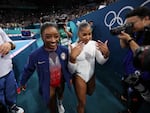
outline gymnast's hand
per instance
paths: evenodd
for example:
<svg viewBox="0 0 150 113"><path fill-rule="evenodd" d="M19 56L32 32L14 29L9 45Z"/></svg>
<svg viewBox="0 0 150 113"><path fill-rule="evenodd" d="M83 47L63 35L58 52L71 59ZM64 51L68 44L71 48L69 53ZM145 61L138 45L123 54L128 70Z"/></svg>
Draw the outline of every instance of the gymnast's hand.
<svg viewBox="0 0 150 113"><path fill-rule="evenodd" d="M84 43L83 42L79 42L74 48L70 45L71 52L70 55L70 61L73 63L77 62L76 61L77 56L80 54L83 49L84 45Z"/></svg>
<svg viewBox="0 0 150 113"><path fill-rule="evenodd" d="M6 42L0 45L0 54L3 56L7 54L8 54L11 49L11 44L8 42Z"/></svg>
<svg viewBox="0 0 150 113"><path fill-rule="evenodd" d="M104 57L105 58L109 57L110 52L108 48L108 40L107 40L103 43L102 41L98 40L96 45L98 50L100 50L102 53Z"/></svg>

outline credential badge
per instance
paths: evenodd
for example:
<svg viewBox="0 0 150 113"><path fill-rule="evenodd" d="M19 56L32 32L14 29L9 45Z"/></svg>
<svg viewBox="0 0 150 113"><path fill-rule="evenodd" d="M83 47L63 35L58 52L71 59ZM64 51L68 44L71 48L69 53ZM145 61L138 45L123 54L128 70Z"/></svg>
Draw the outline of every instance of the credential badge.
<svg viewBox="0 0 150 113"><path fill-rule="evenodd" d="M66 55L63 51L63 53L61 53L61 59L64 60L66 59Z"/></svg>

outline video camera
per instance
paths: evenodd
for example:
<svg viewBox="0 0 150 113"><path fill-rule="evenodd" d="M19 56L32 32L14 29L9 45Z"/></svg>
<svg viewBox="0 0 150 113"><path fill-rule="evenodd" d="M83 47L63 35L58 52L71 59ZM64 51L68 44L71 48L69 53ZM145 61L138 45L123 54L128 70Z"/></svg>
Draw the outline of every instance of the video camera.
<svg viewBox="0 0 150 113"><path fill-rule="evenodd" d="M67 18L61 17L60 17L56 19L56 22L58 26L58 28L64 28L64 25L66 25L66 21L65 23L66 19Z"/></svg>
<svg viewBox="0 0 150 113"><path fill-rule="evenodd" d="M145 83L142 78L140 72L136 71L135 73L131 74L124 80L125 82L126 83L131 86L139 92L145 101L150 102L150 91L149 87L146 86ZM149 71L150 73L150 45L146 45L148 46L141 46L135 51L134 60L133 58L133 63L136 68L138 68L143 71Z"/></svg>
<svg viewBox="0 0 150 113"><path fill-rule="evenodd" d="M126 23L126 24L112 28L110 31L111 34L114 35L118 35L122 32L121 31L127 32L125 33L132 34L133 32L133 23Z"/></svg>

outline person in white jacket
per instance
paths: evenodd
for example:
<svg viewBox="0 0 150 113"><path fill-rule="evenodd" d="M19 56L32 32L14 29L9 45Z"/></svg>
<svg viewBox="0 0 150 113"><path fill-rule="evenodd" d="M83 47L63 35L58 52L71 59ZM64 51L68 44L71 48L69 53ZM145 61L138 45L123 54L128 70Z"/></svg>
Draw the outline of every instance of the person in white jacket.
<svg viewBox="0 0 150 113"><path fill-rule="evenodd" d="M95 86L95 77L94 73L95 67L95 59L99 64L103 64L108 60L109 54L110 53L107 45L108 41L105 41L104 43L99 40L97 41L93 41L92 38L92 31L91 27L88 22L82 21L84 22L79 23L78 28L78 33L79 41L70 45L70 61L68 65L68 67L70 71L74 76L73 78L73 82L78 101L77 110L78 113L84 113L85 106L86 102L86 94L90 95L94 92Z"/></svg>
<svg viewBox="0 0 150 113"><path fill-rule="evenodd" d="M0 103L4 105L5 107L9 109L10 113L24 113L24 111L20 106L19 108L16 104L16 98L17 94L16 89L17 87L16 83L17 85L15 78L12 67L12 60L9 53L11 50L15 49L15 44L14 46L13 42L1 28L0 29Z"/></svg>

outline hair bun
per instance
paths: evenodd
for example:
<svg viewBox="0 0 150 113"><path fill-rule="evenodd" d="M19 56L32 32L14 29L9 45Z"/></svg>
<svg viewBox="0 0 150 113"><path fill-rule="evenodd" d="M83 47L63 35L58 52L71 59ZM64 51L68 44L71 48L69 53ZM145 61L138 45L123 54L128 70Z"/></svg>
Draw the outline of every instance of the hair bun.
<svg viewBox="0 0 150 113"><path fill-rule="evenodd" d="M79 27L80 25L84 23L88 23L85 19L81 21L77 21L76 25Z"/></svg>

